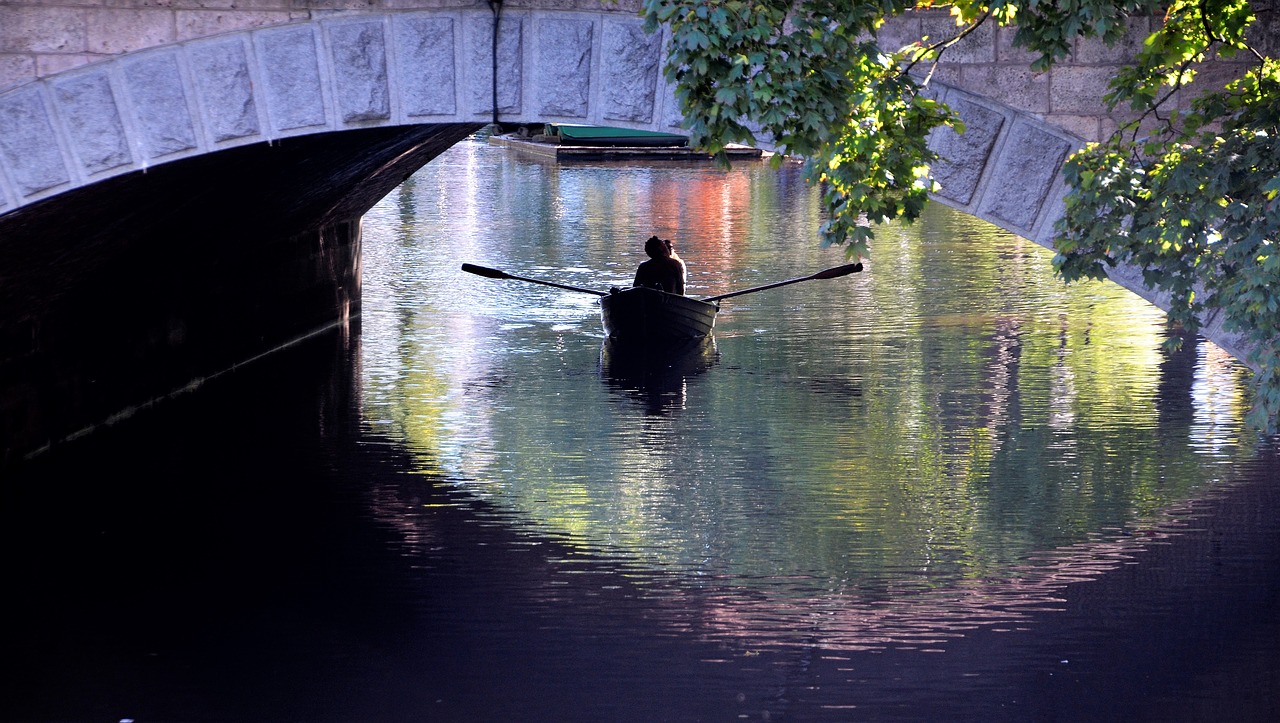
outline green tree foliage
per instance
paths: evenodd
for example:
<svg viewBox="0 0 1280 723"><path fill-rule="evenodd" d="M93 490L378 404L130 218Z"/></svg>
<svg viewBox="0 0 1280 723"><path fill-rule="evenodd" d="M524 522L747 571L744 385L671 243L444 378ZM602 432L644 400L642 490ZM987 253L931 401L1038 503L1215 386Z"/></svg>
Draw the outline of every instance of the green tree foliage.
<svg viewBox="0 0 1280 723"><path fill-rule="evenodd" d="M1057 229L1055 266L1064 280L1105 277L1106 268L1124 262L1143 268L1146 284L1171 296L1170 323L1195 330L1210 314L1223 314L1224 329L1248 335L1258 392L1252 422L1273 429L1280 405L1280 213L1280 64L1266 53L1265 32L1258 20L1264 0L1094 0L958 1L947 6L956 20L956 34L899 48L880 48L875 37L886 18L935 4L930 0L646 0L644 13L650 30L665 24L673 35L666 64L694 144L721 156L726 144L769 139L782 154L806 159L808 178L820 187L828 218L821 231L825 243L846 244L849 256L866 257L876 223L915 220L935 187L928 170L935 157L925 144L929 130L943 125L964 131L955 113L929 96L928 81L933 66L951 46L985 22L1017 27L1013 44L1035 53L1032 70L1045 70L1069 55L1076 38L1098 38L1110 43L1124 37L1130 17L1153 17L1154 29L1131 62L1112 80L1106 103L1133 118L1108 139L1091 145L1070 157L1063 172L1070 187L1066 212ZM1201 88L1193 83L1199 63L1212 58L1245 59L1242 76L1223 87ZM1179 95L1195 98L1179 111Z"/></svg>

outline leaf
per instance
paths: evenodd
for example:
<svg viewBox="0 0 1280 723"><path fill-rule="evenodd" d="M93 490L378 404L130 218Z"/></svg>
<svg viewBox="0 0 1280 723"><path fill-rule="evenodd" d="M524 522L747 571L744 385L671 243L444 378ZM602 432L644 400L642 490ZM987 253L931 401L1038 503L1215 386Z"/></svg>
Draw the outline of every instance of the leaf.
<svg viewBox="0 0 1280 723"><path fill-rule="evenodd" d="M1275 198L1280 191L1280 175L1278 175L1273 177L1262 186L1263 191L1269 200Z"/></svg>

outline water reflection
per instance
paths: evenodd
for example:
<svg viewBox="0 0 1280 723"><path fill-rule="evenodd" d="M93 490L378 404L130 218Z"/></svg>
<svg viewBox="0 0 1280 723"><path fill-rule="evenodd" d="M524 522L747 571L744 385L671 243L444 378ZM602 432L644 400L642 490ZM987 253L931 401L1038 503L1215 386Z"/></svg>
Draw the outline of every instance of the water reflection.
<svg viewBox="0 0 1280 723"><path fill-rule="evenodd" d="M936 587L925 578L900 580L889 589L874 591L829 588L828 582L813 574L743 584L740 580L706 580L679 595L681 606L700 611L697 632L709 638L727 637L753 647L801 645L846 652L917 649L927 652L939 652L944 644L983 626L998 632L1027 629L1038 613L1064 611L1070 586L1093 581L1141 558L1151 546L1166 544L1192 521L1203 501L1168 509L1156 518L1127 529L1093 536L1087 541L1038 554L1001 572L1001 577L975 577Z"/></svg>
<svg viewBox="0 0 1280 723"><path fill-rule="evenodd" d="M609 386L629 396L640 404L647 414L659 415L686 407L689 379L705 373L720 359L713 335L668 348L637 348L633 345L622 344L607 338L601 348L600 367L602 377Z"/></svg>
<svg viewBox="0 0 1280 723"><path fill-rule="evenodd" d="M839 250L818 248L816 200L791 169L595 165L557 166L525 162L479 144L467 144L420 172L365 219L364 416L370 426L405 442L429 472L533 540L551 538L603 559L618 560L638 579L708 634L851 648L897 643L929 646L973 625L1017 626L1027 611L1051 607L1065 585L1112 570L1162 528L1161 516L1228 476L1233 464L1255 452L1244 439L1242 368L1192 338L1178 356L1162 352L1164 315L1124 290L1099 284L1064 286L1053 278L1047 250L938 207L912 227L883 230L864 273L845 279L799 285L726 301L717 323L715 346L680 363L636 370L603 347L593 296L466 277L457 268L465 260L593 289L627 283L649 233L676 238L691 271L691 294L708 295L800 276L841 263ZM456 204L473 211L460 218L430 210ZM477 178L476 184L450 185L440 178Z"/></svg>

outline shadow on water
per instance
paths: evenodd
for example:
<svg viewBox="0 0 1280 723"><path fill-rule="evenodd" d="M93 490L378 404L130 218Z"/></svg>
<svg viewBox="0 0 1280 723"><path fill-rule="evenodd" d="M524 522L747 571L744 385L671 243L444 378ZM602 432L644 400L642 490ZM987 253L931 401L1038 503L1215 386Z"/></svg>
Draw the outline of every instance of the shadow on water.
<svg viewBox="0 0 1280 723"><path fill-rule="evenodd" d="M668 348L648 348L625 344L612 339L606 339L601 347L600 372L607 385L633 399L642 406L646 414L663 415L685 407L687 386L690 380L705 373L717 364L720 355L713 335Z"/></svg>
<svg viewBox="0 0 1280 723"><path fill-rule="evenodd" d="M149 413L37 460L4 483L1 561L7 574L5 655L0 666L0 720L315 720L605 720L629 709L715 717L729 708L763 706L761 695L702 698L707 658L721 655L718 645L672 638L644 619L651 607L619 570L591 570L591 560L556 540L531 540L502 524L505 514L473 499L462 499L390 440L359 430L348 356L339 353L331 366L315 343L248 368L154 414ZM561 625L550 612L557 607L607 608L592 628ZM611 585L563 585L565 572L600 572ZM747 690L751 672L727 672L716 677ZM653 686L635 687L658 660L666 661Z"/></svg>
<svg viewBox="0 0 1280 723"><path fill-rule="evenodd" d="M147 414L34 463L4 484L2 546L7 587L5 656L0 673L0 720L378 720L1267 720L1274 719L1280 672L1274 653L1280 592L1280 492L1273 483L1277 452L1269 447L1231 483L1167 512L1162 521L1117 538L1055 551L1048 576L973 584L962 592L981 607L1000 594L1017 614L1001 623L975 626L970 619L878 643L876 626L929 617L930 595L905 598L902 607L855 601L790 618L779 613L788 601L769 601L730 580L680 581L560 538L529 533L514 513L490 506L406 455L398 442L358 426L350 355L313 349L266 361L156 414ZM772 618L783 624L780 647L767 641Z"/></svg>

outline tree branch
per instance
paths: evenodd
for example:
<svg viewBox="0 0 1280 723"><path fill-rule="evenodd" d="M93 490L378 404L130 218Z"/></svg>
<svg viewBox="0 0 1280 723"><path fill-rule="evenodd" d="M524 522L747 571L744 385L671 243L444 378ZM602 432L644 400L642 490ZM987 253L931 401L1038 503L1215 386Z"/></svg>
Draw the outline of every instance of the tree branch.
<svg viewBox="0 0 1280 723"><path fill-rule="evenodd" d="M973 32L991 17L991 11L987 10L983 15L964 28L957 35L929 46L917 54L915 58L902 69L902 73L909 73L920 60L935 52L937 56L932 59L929 71L921 85L927 85L939 64L943 53Z"/></svg>

